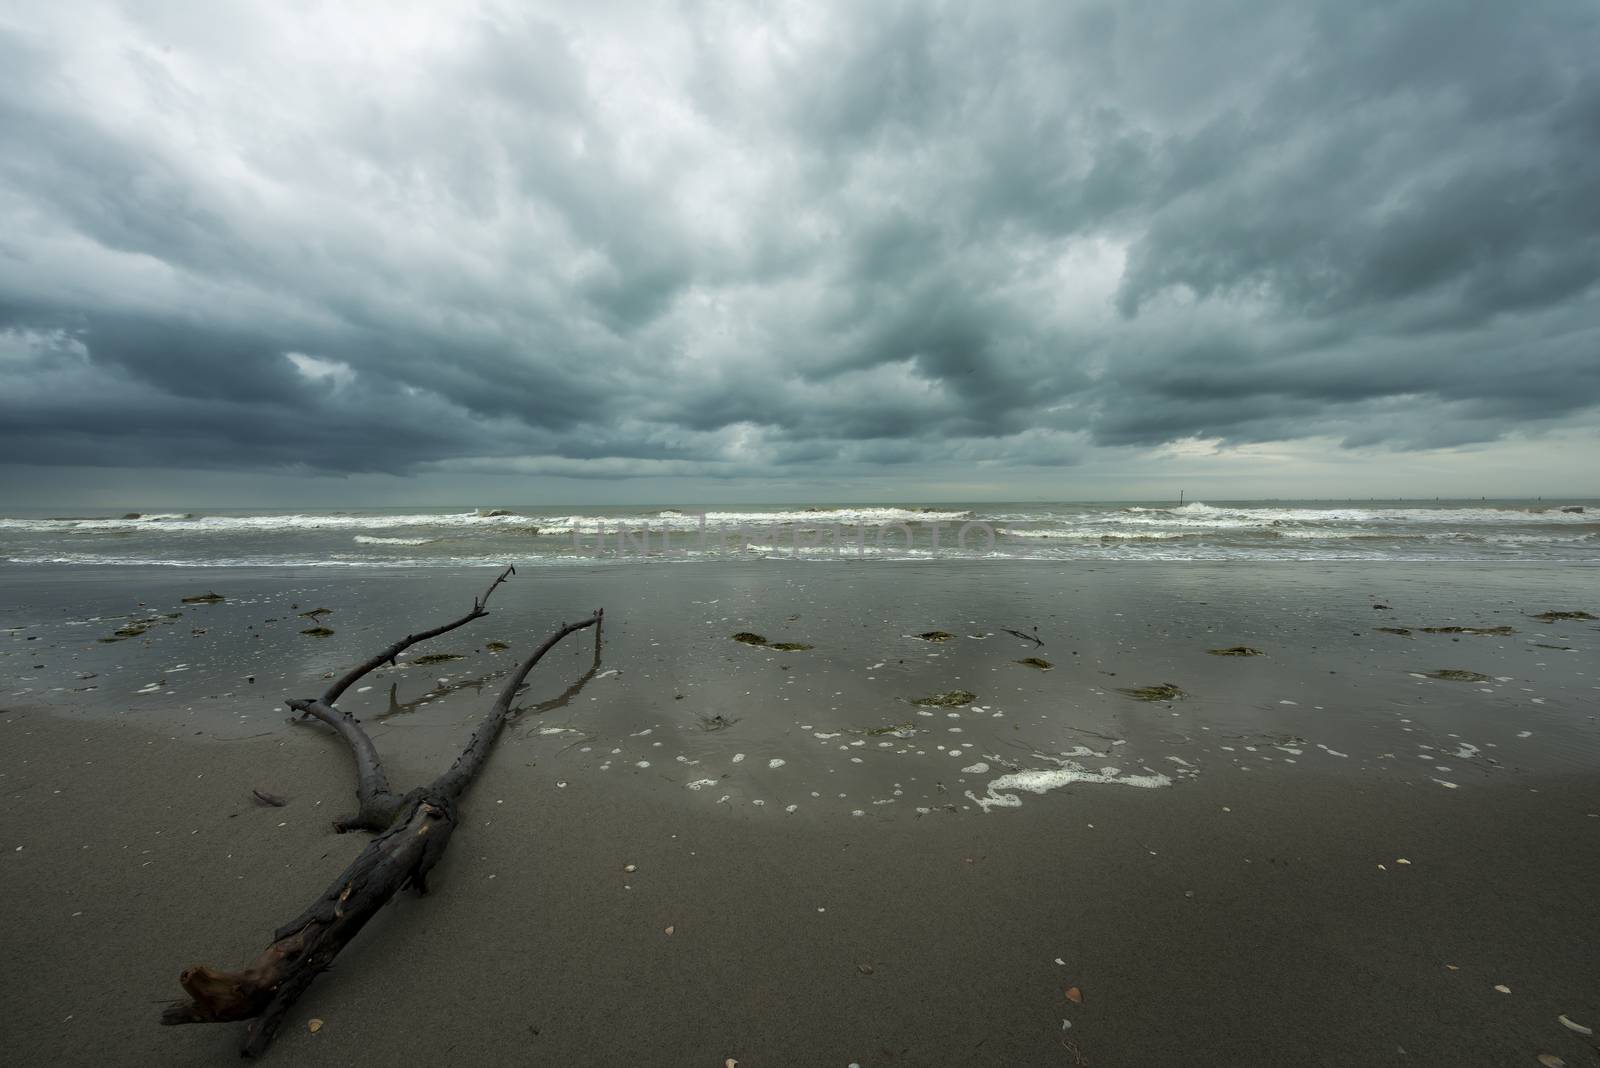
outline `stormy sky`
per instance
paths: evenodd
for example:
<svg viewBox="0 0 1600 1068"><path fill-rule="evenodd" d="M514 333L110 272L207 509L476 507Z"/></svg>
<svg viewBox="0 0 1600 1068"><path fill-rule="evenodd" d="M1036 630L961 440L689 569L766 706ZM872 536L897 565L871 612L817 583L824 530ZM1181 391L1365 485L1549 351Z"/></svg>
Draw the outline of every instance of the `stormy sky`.
<svg viewBox="0 0 1600 1068"><path fill-rule="evenodd" d="M585 3L561 4L9 4L0 14L0 491L12 503L222 504L1080 498L1364 495L1596 494L1600 438L1600 7L1584 2L1242 3Z"/></svg>

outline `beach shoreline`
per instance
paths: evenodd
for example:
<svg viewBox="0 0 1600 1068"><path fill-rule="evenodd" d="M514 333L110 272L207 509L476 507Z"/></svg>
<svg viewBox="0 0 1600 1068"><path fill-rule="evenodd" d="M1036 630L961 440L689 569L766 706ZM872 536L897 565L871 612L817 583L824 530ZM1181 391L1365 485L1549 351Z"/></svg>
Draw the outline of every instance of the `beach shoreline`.
<svg viewBox="0 0 1600 1068"><path fill-rule="evenodd" d="M581 638L540 668L526 714L493 755L429 893L386 909L296 1007L273 1055L305 1063L414 1063L472 1057L485 1063L1035 1064L1209 1063L1520 1063L1550 1051L1577 1065L1592 1053L1556 1016L1595 1025L1600 944L1585 917L1600 859L1600 752L1593 710L1595 623L1541 624L1531 613L1593 604L1597 576L1588 569L1177 565L1097 568L765 565L518 574L468 639L440 644L462 661L393 671L351 699L404 784L441 771L504 670L488 640L528 643L554 622L606 606L605 675L566 695L593 655ZM329 828L353 799L348 756L330 735L287 723L282 704L385 633L460 614L482 570L362 576L253 572L77 574L12 582L6 672L33 676L0 706L0 786L11 807L0 857L9 894L6 1046L24 1061L200 1064L235 1055L237 1026L157 1027L183 966L242 964L337 873L361 843ZM1009 768L1083 769L1043 793L989 788ZM974 692L969 706L926 709L912 699L958 686ZM1119 689L1168 681L1188 697L1141 703ZM1120 778L1161 773L1171 781L1154 789L1092 779L1114 761ZM813 648L782 652L729 640L750 630ZM110 643L113 622L185 614ZM1476 669L1483 683L1418 678L1422 668ZM328 607L329 638L304 636L313 607ZM1513 628L1513 634L1421 633L1428 627ZM1261 649L1260 658L1210 655L1235 644ZM272 809L250 797L258 786L290 802ZM226 601L183 606L204 585ZM1005 634L1038 629L1043 646ZM1010 793L1017 807L976 803Z"/></svg>

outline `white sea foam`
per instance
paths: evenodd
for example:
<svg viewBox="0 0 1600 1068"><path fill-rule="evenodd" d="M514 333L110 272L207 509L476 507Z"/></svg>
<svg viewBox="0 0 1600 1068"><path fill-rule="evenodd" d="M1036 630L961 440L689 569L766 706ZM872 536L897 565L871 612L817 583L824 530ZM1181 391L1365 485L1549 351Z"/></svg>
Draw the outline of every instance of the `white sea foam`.
<svg viewBox="0 0 1600 1068"><path fill-rule="evenodd" d="M81 531L166 531L194 533L262 532L304 530L382 530L409 527L501 528L534 525L553 532L605 528L695 529L700 525L701 514L668 510L650 514L614 515L572 514L547 516L481 512L379 514L321 513L293 513L262 515L198 515L171 513L140 515L134 518L100 517L78 518L24 518L0 517L0 529L46 532ZM947 522L971 518L971 511L862 506L825 509L758 511L714 511L703 513L707 526L871 524L906 522Z"/></svg>
<svg viewBox="0 0 1600 1068"><path fill-rule="evenodd" d="M1105 528L1056 528L1022 529L1002 527L995 530L998 535L1014 538L1071 540L1080 541L1121 540L1168 540L1195 536L1191 531L1155 531L1139 529Z"/></svg>
<svg viewBox="0 0 1600 1068"><path fill-rule="evenodd" d="M1252 522L1257 523L1290 522L1405 523L1469 525L1520 523L1594 523L1596 517L1582 512L1563 512L1558 505L1528 505L1512 507L1449 508L1367 507L1317 508L1278 507L1217 507L1197 501L1175 508L1130 507L1125 510L1128 516L1138 521L1177 522L1201 523Z"/></svg>
<svg viewBox="0 0 1600 1068"><path fill-rule="evenodd" d="M664 563L733 557L782 561L979 559L1275 560L1350 561L1600 560L1600 509L1566 513L1559 503L1423 507L1406 504L1225 506L1196 502L1179 507L1088 505L924 509L890 506L720 510L702 514L681 509L583 510L550 515L464 511L380 513L294 512L265 515L195 515L168 511L128 517L0 518L0 556L13 563L173 566L359 567L364 566L479 566L511 560L531 564L638 562L642 549ZM983 523L996 534L992 544L986 532L957 546L957 530L966 521ZM943 525L939 549L932 548L931 523ZM649 531L622 545L622 531ZM396 549L420 549L399 560ZM900 523L913 532L908 546Z"/></svg>
<svg viewBox="0 0 1600 1068"><path fill-rule="evenodd" d="M1021 798L1008 790L1040 794L1075 783L1112 784L1143 788L1160 788L1172 785L1170 777L1160 773L1123 775L1119 768L1107 767L1095 772L1073 761L1061 760L1055 768L1021 770L1004 775L989 782L982 797L968 790L965 795L986 812L993 808L1014 808L1022 806Z"/></svg>
<svg viewBox="0 0 1600 1068"><path fill-rule="evenodd" d="M531 521L521 516L483 516L473 513L370 515L297 513L292 514L235 516L205 515L142 516L136 519L101 518L31 519L0 518L0 528L45 533L74 532L114 532L212 534L285 532L315 530L383 530L408 527L458 527L526 525Z"/></svg>

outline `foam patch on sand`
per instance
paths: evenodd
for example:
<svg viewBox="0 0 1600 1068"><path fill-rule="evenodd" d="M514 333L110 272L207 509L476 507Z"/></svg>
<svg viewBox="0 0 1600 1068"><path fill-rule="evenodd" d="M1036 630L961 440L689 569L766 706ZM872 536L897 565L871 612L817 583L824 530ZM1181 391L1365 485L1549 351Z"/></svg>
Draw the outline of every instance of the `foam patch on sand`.
<svg viewBox="0 0 1600 1068"><path fill-rule="evenodd" d="M1145 788L1170 787L1172 779L1161 773L1139 774L1123 774L1119 768L1107 766L1094 771L1072 761L1062 760L1057 768L1023 770L1006 774L988 782L984 796L979 796L972 791L966 791L966 796L986 812L993 808L1021 808L1022 801L1018 794L1006 791L1021 791L1040 794L1075 783L1113 784Z"/></svg>

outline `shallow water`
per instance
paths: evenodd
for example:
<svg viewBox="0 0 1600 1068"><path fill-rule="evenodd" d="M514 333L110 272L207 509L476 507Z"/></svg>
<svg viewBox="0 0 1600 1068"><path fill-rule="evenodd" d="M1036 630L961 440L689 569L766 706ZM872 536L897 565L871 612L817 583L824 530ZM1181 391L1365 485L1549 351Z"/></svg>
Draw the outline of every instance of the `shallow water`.
<svg viewBox="0 0 1600 1068"><path fill-rule="evenodd" d="M199 568L258 567L453 567L505 562L544 566L752 559L836 560L1025 559L1045 561L1194 560L1600 562L1600 501L1276 501L1201 503L958 503L923 506L806 505L703 508L424 508L330 512L223 511L0 515L0 559L13 564Z"/></svg>
<svg viewBox="0 0 1600 1068"><path fill-rule="evenodd" d="M599 663L587 635L571 638L540 666L498 760L517 761L555 790L581 777L666 803L765 818L825 811L870 819L991 813L1078 789L1180 789L1193 778L1258 771L1377 776L1441 790L1600 767L1598 622L1538 623L1534 612L1600 607L1600 570L1541 566L1137 564L1053 567L1036 563L754 564L609 567L520 574L496 592L489 617L413 650L399 667L377 670L340 703L365 721L396 767L420 777L447 764L519 655L560 622L604 604L608 614ZM11 568L3 578L5 700L228 738L292 729L281 701L318 692L325 679L405 633L461 615L493 571L206 571L203 581L173 570ZM1120 691L1171 683L1186 696L1145 703ZM1510 627L1512 635L1423 634L1423 626ZM739 631L813 648L785 652L731 640ZM974 696L949 708L914 703L955 690ZM1426 678L1441 668L1481 673L1482 683ZM182 604L181 597L216 590L222 604ZM1242 645L1264 655L1226 658L1207 651ZM459 654L460 660L411 664L427 654ZM132 622L144 633L108 642ZM1008 633L1036 631L1043 645Z"/></svg>

